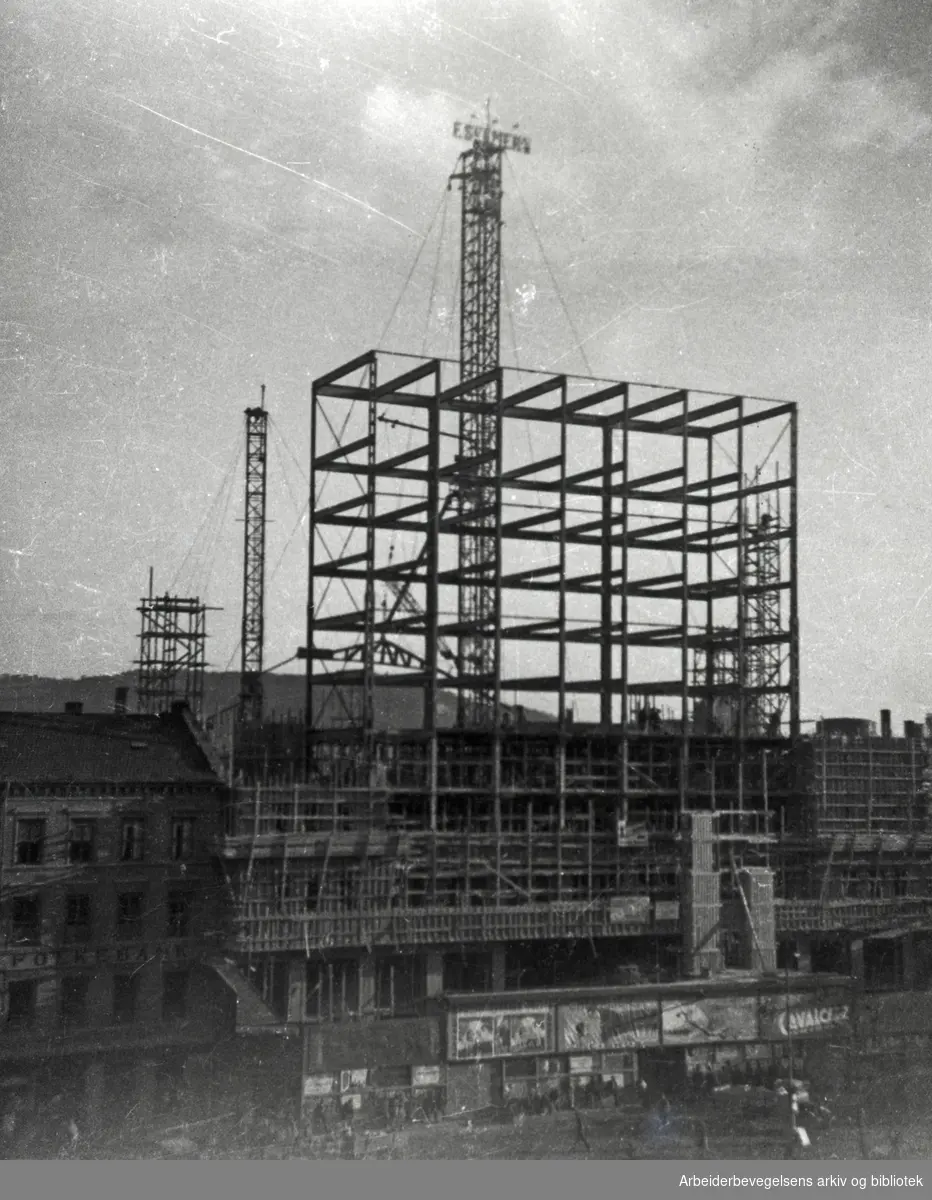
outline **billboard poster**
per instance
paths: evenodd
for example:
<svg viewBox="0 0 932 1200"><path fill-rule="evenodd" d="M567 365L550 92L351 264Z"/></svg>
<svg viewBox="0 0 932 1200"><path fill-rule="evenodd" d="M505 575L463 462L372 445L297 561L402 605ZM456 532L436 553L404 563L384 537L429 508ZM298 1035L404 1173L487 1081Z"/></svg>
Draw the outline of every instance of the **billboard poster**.
<svg viewBox="0 0 932 1200"><path fill-rule="evenodd" d="M539 1011L502 1014L497 1020L495 1030L495 1049L497 1054L508 1055L519 1055L544 1052L550 1049L549 1036L550 1015L547 1010Z"/></svg>
<svg viewBox="0 0 932 1200"><path fill-rule="evenodd" d="M703 997L690 1000L663 1002L661 1020L663 1041L665 1045L685 1045L693 1043L752 1041L758 1039L758 1004L756 996L731 996L727 997Z"/></svg>
<svg viewBox="0 0 932 1200"><path fill-rule="evenodd" d="M334 1075L309 1075L304 1078L303 1094L305 1098L318 1097L328 1097L332 1095L334 1088Z"/></svg>
<svg viewBox="0 0 932 1200"><path fill-rule="evenodd" d="M659 1044L658 1002L655 998L649 1000L593 1005L570 1005L561 1009L561 1021L563 1048L570 1051L592 1049L620 1049Z"/></svg>
<svg viewBox="0 0 932 1200"><path fill-rule="evenodd" d="M457 1013L455 1019L454 1058L467 1059L527 1055L552 1051L551 1015L548 1009L471 1013Z"/></svg>
<svg viewBox="0 0 932 1200"><path fill-rule="evenodd" d="M770 995L761 997L761 1031L763 1039L781 1041L789 1037L823 1036L846 1033L850 1030L851 1010L848 999L843 992L829 993L820 995L809 992L786 995Z"/></svg>
<svg viewBox="0 0 932 1200"><path fill-rule="evenodd" d="M609 922L614 923L647 923L650 918L650 910L651 904L649 896L642 897L614 897L609 900Z"/></svg>
<svg viewBox="0 0 932 1200"><path fill-rule="evenodd" d="M415 1087L438 1086L441 1082L439 1066L414 1066L412 1069L412 1085Z"/></svg>
<svg viewBox="0 0 932 1200"><path fill-rule="evenodd" d="M494 1053L494 1017L490 1014L457 1014L455 1032L455 1058L462 1059L492 1057Z"/></svg>

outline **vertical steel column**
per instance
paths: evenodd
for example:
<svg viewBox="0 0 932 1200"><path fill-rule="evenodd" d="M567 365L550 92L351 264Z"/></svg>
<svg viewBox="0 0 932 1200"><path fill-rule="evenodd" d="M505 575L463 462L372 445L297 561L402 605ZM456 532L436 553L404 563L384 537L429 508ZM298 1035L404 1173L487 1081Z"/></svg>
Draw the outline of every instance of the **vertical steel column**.
<svg viewBox="0 0 932 1200"><path fill-rule="evenodd" d="M310 423L310 459L308 516L309 522L308 545L308 567L306 629L305 741L304 775L306 784L310 782L314 748L314 722L312 681L314 666L314 647L316 562L315 549L316 530L317 446L317 415L318 401L317 383L312 388Z"/></svg>
<svg viewBox="0 0 932 1200"><path fill-rule="evenodd" d="M484 639L483 659L493 671L492 709L493 733L493 795L495 828L498 846L500 847L501 829L502 737L502 578L503 574L502 527L503 411L503 376L501 368L497 367L493 393L495 406L492 421L492 431L494 438L494 482L492 493L494 500L494 535L492 563L494 573L492 603L493 635L490 648L488 638ZM489 585L486 579L481 589L487 594ZM484 552L488 558L488 547Z"/></svg>
<svg viewBox="0 0 932 1200"><path fill-rule="evenodd" d="M626 385L622 399L622 436L621 549L620 662L621 682L620 715L622 734L622 796L623 813L627 816L629 797L629 735L628 731L629 709L629 657L628 634L629 612L628 595L629 555L629 510L628 481L630 470L629 401L629 389Z"/></svg>
<svg viewBox="0 0 932 1200"><path fill-rule="evenodd" d="M681 566L683 577L681 600L681 645L680 649L681 691L681 735L679 797L681 813L686 810L688 801L690 692L689 681L689 595L690 576L689 555L689 412L690 392L684 390L681 402L682 406L681 452L683 473L681 503L682 536L681 551Z"/></svg>
<svg viewBox="0 0 932 1200"><path fill-rule="evenodd" d="M608 729L612 719L612 668L613 656L612 603L613 527L612 523L613 509L612 487L613 479L613 425L607 422L602 428L602 471L601 610L600 621L602 629L600 652L601 663L600 668L600 723Z"/></svg>
<svg viewBox="0 0 932 1200"><path fill-rule="evenodd" d="M738 699L736 731L739 761L743 759L744 745L747 729L747 718L749 706L752 702L747 689L747 664L746 627L747 609L745 592L747 527L745 502L746 496L744 462L744 397L739 397L738 408L737 450L738 498L738 529L736 554L737 582L737 655L736 670ZM743 799L741 793L742 777L739 772L739 808Z"/></svg>
<svg viewBox="0 0 932 1200"><path fill-rule="evenodd" d="M567 378L562 376L560 382L560 489L559 494L560 516L559 543L558 624L558 714L561 731L566 726L566 673L567 657L566 626L567 621L566 600L566 525L567 493L566 489L568 444L567 405Z"/></svg>
<svg viewBox="0 0 932 1200"><path fill-rule="evenodd" d="M798 464L797 460L798 440L798 410L794 408L790 417L791 446L790 450L791 464L789 529L790 541L790 641L789 654L790 676L790 736L796 738L800 733L800 702L799 698L800 660L798 605Z"/></svg>
<svg viewBox="0 0 932 1200"><path fill-rule="evenodd" d="M376 391L378 380L377 356L373 355L368 367L367 380L368 396L366 402L367 434L367 464L365 504L366 524L363 630L363 662L362 739L367 767L365 776L366 798L370 822L374 816L376 795L381 789L381 770L375 735L374 709L376 596L375 592L376 542L375 530L377 490L377 406Z"/></svg>
<svg viewBox="0 0 932 1200"><path fill-rule="evenodd" d="M428 464L425 567L427 579L425 591L425 658L428 680L424 693L423 726L428 735L428 769L429 819L431 832L437 831L438 748L436 714L438 692L439 546L440 503L439 497L440 443L440 421L439 398L441 390L441 370L439 361L434 362L434 402L427 412Z"/></svg>
<svg viewBox="0 0 932 1200"><path fill-rule="evenodd" d="M716 652L714 642L714 607L713 588L714 566L713 536L714 526L714 503L713 494L714 448L713 438L709 436L707 443L706 467L708 483L708 503L706 525L707 544L706 549L706 585L708 589L706 604L706 648L702 664L704 673L706 733L711 735L715 730L715 704L714 689Z"/></svg>
<svg viewBox="0 0 932 1200"><path fill-rule="evenodd" d="M373 749L374 715L375 633L376 600L375 595L376 544L375 531L377 486L377 402L376 398L377 378L377 359L374 355L368 365L367 378L367 466L365 507L366 517L366 545L365 552L363 674L363 737L368 752ZM370 789L372 776L370 771Z"/></svg>

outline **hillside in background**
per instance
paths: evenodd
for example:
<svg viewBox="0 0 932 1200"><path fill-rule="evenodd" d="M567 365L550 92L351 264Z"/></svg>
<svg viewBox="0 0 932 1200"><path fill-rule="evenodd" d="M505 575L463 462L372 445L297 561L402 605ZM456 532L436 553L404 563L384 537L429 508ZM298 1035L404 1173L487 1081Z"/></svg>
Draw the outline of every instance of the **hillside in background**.
<svg viewBox="0 0 932 1200"><path fill-rule="evenodd" d="M129 712L136 711L136 672L128 671L117 675L85 676L78 679L58 679L34 676L0 675L0 710L25 712L62 711L67 701L80 701L86 712L113 712L116 688L129 688ZM415 688L380 688L375 688L375 723L381 729L419 728L422 723L422 692ZM264 681L266 714L269 719L295 717L303 713L305 698L305 681L302 674L266 675ZM240 676L234 672L206 672L204 714L207 718L237 703ZM453 694L442 692L438 699L438 726L447 727L454 725L456 704ZM331 713L343 708L334 690L314 689L315 710L324 702ZM552 715L526 708L526 717L532 721L550 721Z"/></svg>

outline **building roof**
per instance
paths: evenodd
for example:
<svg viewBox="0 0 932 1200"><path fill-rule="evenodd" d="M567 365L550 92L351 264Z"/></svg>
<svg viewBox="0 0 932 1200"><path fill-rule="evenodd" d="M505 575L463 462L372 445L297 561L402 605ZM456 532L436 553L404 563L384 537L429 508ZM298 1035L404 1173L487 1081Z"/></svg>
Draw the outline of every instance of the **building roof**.
<svg viewBox="0 0 932 1200"><path fill-rule="evenodd" d="M183 712L159 715L0 712L0 781L25 784L54 783L211 783L219 780L188 716Z"/></svg>

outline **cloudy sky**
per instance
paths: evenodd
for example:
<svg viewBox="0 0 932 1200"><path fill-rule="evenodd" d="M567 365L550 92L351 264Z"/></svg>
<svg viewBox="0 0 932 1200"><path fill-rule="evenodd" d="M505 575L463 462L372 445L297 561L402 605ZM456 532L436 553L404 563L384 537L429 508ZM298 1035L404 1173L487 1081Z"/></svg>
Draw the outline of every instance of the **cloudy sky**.
<svg viewBox="0 0 932 1200"><path fill-rule="evenodd" d="M506 362L795 399L801 407L802 712L872 715L883 703L900 719L932 710L932 480L930 476L930 187L932 10L924 0L575 0L85 0L8 0L0 49L3 433L0 457L0 672L76 675L124 670L135 655L138 601L153 565L157 590L197 592L225 610L211 616L210 662L223 668L235 654L239 617L242 412L265 382L272 419L267 662L287 657L303 639L305 548L298 523L306 491L309 380L373 344L455 354L449 317L455 285L455 212L443 196L459 150L451 126L486 104L533 140L506 172Z"/></svg>

